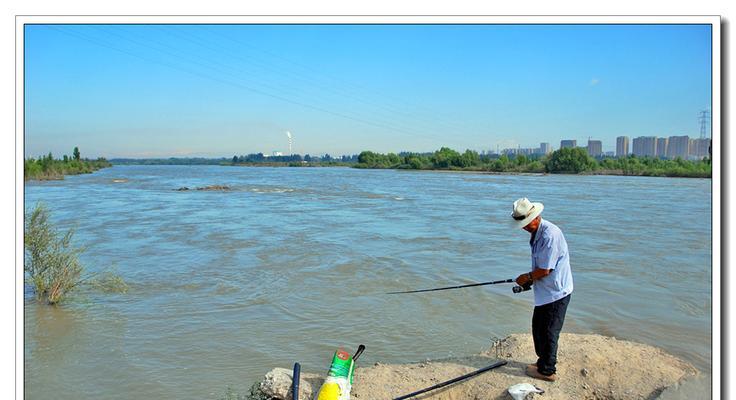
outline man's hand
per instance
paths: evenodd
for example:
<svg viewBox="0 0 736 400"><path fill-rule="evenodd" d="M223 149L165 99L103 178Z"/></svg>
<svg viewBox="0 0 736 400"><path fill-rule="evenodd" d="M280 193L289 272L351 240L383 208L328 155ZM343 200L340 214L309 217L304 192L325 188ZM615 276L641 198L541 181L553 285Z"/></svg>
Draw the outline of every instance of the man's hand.
<svg viewBox="0 0 736 400"><path fill-rule="evenodd" d="M532 283L531 273L525 273L518 276L515 281L520 286L525 286Z"/></svg>

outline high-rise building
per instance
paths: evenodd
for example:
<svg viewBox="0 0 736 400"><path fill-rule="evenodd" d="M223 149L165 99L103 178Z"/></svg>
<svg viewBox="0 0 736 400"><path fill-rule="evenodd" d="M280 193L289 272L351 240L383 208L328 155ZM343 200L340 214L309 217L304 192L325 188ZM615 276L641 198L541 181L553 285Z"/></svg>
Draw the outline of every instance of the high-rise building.
<svg viewBox="0 0 736 400"><path fill-rule="evenodd" d="M663 158L667 157L668 138L657 138L656 149L656 157Z"/></svg>
<svg viewBox="0 0 736 400"><path fill-rule="evenodd" d="M560 148L573 148L577 147L577 141L575 140L561 140L560 144Z"/></svg>
<svg viewBox="0 0 736 400"><path fill-rule="evenodd" d="M673 159L679 157L687 160L689 153L690 141L688 136L671 136L668 138L667 153L666 152L667 158Z"/></svg>
<svg viewBox="0 0 736 400"><path fill-rule="evenodd" d="M616 156L619 157L624 157L628 155L629 153L629 140L628 136L619 136L621 137L617 137L616 143Z"/></svg>
<svg viewBox="0 0 736 400"><path fill-rule="evenodd" d="M698 139L691 139L690 149L689 154L692 158L701 159L709 156L709 148L711 144L711 139L705 138L700 138Z"/></svg>
<svg viewBox="0 0 736 400"><path fill-rule="evenodd" d="M590 140L589 138L588 142L587 149L589 155L593 157L598 157L602 155L602 142L599 140Z"/></svg>
<svg viewBox="0 0 736 400"><path fill-rule="evenodd" d="M633 139L633 148L632 153L638 157L646 157L644 156L654 157L656 154L656 148L657 138L653 136L649 136L647 137L638 137Z"/></svg>
<svg viewBox="0 0 736 400"><path fill-rule="evenodd" d="M550 143L547 143L543 142L541 143L540 144L540 153L543 154L547 154L551 152L551 148Z"/></svg>

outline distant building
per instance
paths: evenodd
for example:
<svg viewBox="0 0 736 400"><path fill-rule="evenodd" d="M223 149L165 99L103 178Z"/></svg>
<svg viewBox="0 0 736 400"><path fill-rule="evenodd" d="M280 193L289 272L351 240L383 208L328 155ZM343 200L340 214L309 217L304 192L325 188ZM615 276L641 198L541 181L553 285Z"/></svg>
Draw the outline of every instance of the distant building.
<svg viewBox="0 0 736 400"><path fill-rule="evenodd" d="M691 139L690 150L689 154L692 158L701 159L705 157L709 157L709 149L711 145L711 139L705 138L698 139Z"/></svg>
<svg viewBox="0 0 736 400"><path fill-rule="evenodd" d="M272 154L274 157L283 156L283 153L279 151L273 151Z"/></svg>
<svg viewBox="0 0 736 400"><path fill-rule="evenodd" d="M587 149L588 154L593 157L598 157L602 155L602 142L599 140L590 140L589 138L588 142Z"/></svg>
<svg viewBox="0 0 736 400"><path fill-rule="evenodd" d="M673 159L679 157L686 159L688 158L690 145L690 141L688 136L670 136L668 139L667 154L666 152L667 158Z"/></svg>
<svg viewBox="0 0 736 400"><path fill-rule="evenodd" d="M613 157L615 156L615 152L613 151L606 151L605 153L604 151L604 156L607 157Z"/></svg>
<svg viewBox="0 0 736 400"><path fill-rule="evenodd" d="M573 148L577 147L577 141L575 140L561 140L560 144L560 148Z"/></svg>
<svg viewBox="0 0 736 400"><path fill-rule="evenodd" d="M519 148L511 148L503 149L500 154L507 155L524 155L526 156L539 153L539 149L535 148L523 148L517 147Z"/></svg>
<svg viewBox="0 0 736 400"><path fill-rule="evenodd" d="M668 138L657 138L656 151L656 156L660 158L664 158L667 156Z"/></svg>
<svg viewBox="0 0 736 400"><path fill-rule="evenodd" d="M633 139L633 149L632 153L638 157L655 157L656 153L656 148L657 138L653 136L649 136L647 137L638 137Z"/></svg>
<svg viewBox="0 0 736 400"><path fill-rule="evenodd" d="M543 154L547 154L551 152L551 148L550 143L547 143L544 142L540 143L540 149L539 153Z"/></svg>
<svg viewBox="0 0 736 400"><path fill-rule="evenodd" d="M624 157L628 155L629 153L629 140L628 136L619 136L621 137L617 137L616 143L616 156L619 157Z"/></svg>

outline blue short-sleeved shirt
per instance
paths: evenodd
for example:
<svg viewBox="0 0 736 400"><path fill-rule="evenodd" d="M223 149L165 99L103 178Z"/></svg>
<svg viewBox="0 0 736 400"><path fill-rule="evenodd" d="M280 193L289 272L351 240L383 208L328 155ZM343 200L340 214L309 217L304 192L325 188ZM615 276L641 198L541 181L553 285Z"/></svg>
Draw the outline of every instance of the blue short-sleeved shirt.
<svg viewBox="0 0 736 400"><path fill-rule="evenodd" d="M573 281L567 244L562 232L557 226L550 222L542 219L536 233L530 242L532 261L532 269L553 269L551 273L545 277L535 281L533 285L535 301L535 306L539 306L556 301L572 293L573 289Z"/></svg>

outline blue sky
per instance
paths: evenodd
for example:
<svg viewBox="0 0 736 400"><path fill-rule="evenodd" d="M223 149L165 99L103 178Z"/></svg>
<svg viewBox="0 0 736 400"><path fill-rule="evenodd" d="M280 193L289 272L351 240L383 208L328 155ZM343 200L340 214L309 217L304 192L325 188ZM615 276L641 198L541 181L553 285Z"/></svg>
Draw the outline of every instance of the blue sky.
<svg viewBox="0 0 736 400"><path fill-rule="evenodd" d="M200 156L215 157L288 150L287 129L294 137L293 152L303 154L354 154L366 149L380 152L431 151L446 146L462 151L468 148L480 151L509 147L538 147L540 142L549 142L556 150L561 139L577 139L580 146L589 138L602 140L604 150L614 150L616 136L699 136L698 112L711 106L711 30L709 25L27 25L25 29L25 156L70 154L74 146L79 146L84 157L136 157Z"/></svg>

